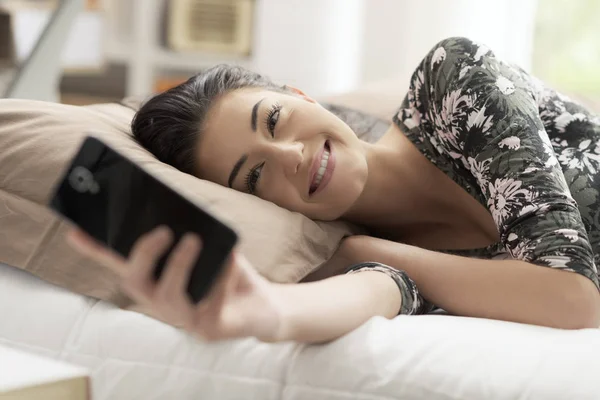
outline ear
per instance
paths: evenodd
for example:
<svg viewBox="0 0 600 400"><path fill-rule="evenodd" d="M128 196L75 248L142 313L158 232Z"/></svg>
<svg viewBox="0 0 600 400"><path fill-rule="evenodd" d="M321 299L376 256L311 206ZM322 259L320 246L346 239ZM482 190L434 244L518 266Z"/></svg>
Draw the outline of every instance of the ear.
<svg viewBox="0 0 600 400"><path fill-rule="evenodd" d="M304 99L305 100L312 103L317 103L316 101L307 95L301 90L297 88L292 86L286 85L285 87L294 93L298 95Z"/></svg>

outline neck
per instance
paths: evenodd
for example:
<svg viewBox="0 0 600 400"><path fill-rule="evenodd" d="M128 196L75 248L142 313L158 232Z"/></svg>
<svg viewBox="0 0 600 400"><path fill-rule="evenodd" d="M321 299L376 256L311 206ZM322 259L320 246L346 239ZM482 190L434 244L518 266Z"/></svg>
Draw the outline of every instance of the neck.
<svg viewBox="0 0 600 400"><path fill-rule="evenodd" d="M443 224L448 218L448 209L451 205L441 194L440 188L432 187L440 180L435 175L441 173L420 153L404 135L392 128L380 141L375 144L364 143L368 169L368 177L364 190L357 201L344 217L348 221L372 228L392 226L409 229L430 225Z"/></svg>

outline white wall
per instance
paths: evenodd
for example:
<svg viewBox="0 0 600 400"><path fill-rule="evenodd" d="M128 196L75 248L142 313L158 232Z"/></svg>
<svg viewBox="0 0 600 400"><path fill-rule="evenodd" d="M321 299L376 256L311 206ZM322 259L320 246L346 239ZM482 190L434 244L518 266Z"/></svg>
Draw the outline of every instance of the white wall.
<svg viewBox="0 0 600 400"><path fill-rule="evenodd" d="M362 43L364 35L365 0L258 0L256 13L254 45L250 67L275 79L300 88L311 95L318 96L325 93L349 91L361 84L362 67L361 60L363 47Z"/></svg>
<svg viewBox="0 0 600 400"><path fill-rule="evenodd" d="M299 87L315 96L351 90L363 84L394 78L407 82L417 64L436 42L448 36L466 36L486 44L500 56L521 65L526 69L530 67L536 0L286 0L257 0L255 49L250 66L276 79Z"/></svg>
<svg viewBox="0 0 600 400"><path fill-rule="evenodd" d="M87 71L99 69L104 66L101 39L103 35L102 19L99 13L88 11L82 11L74 20L63 49L61 66L67 70L83 70ZM50 20L53 10L40 7L18 8L13 13L13 30L16 55L18 62L23 62L30 54Z"/></svg>
<svg viewBox="0 0 600 400"><path fill-rule="evenodd" d="M500 56L529 68L531 63L531 50L537 0L256 0L254 47L250 58L238 60L240 64L266 74L277 81L296 86L314 97L352 90L364 84L395 78L407 83L416 65L434 44L445 37L460 35L485 43ZM230 57L223 58L198 54L175 54L161 48L156 41L158 37L156 22L167 0L135 0L133 8L139 11L121 18L122 32L129 32L128 39L120 43L108 34L109 53L130 65L128 89L130 95L149 94L152 87L154 73L164 66L180 66L191 73L218 62L231 62ZM109 0L114 7L124 10L131 1Z"/></svg>
<svg viewBox="0 0 600 400"><path fill-rule="evenodd" d="M414 69L423 56L441 39L452 36L466 36L486 44L500 56L525 68L530 68L535 14L537 0L421 0L369 0L366 15L365 43L362 78L364 82L372 82L394 77L408 80Z"/></svg>

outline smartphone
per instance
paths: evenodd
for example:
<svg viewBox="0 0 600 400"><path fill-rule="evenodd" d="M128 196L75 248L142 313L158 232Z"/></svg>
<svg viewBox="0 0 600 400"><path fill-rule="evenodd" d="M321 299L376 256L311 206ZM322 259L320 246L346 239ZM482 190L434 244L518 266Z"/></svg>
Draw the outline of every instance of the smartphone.
<svg viewBox="0 0 600 400"><path fill-rule="evenodd" d="M193 268L187 287L187 292L192 302L196 303L204 298L221 273L238 237L234 230L223 223L165 182L151 175L115 149L93 136L87 136L64 174L58 183L49 201L50 208L95 239L124 257L128 257L134 244L140 236L161 225L169 226L176 239L158 262L153 273L154 280L159 280L168 257L184 234L189 231L198 234L202 241L202 250Z"/></svg>

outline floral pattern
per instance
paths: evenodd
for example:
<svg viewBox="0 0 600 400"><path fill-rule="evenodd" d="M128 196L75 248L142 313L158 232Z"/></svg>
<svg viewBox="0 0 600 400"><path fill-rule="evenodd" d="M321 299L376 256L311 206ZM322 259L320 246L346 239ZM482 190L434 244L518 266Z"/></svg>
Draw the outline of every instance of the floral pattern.
<svg viewBox="0 0 600 400"><path fill-rule="evenodd" d="M500 233L500 242L487 248L455 253L489 258L502 253L543 266L567 270L584 275L599 286L596 265L600 259L600 118L572 100L548 87L522 69L498 59L489 48L465 38L455 37L439 42L422 61L412 76L409 91L393 120L425 156L489 210Z"/></svg>

